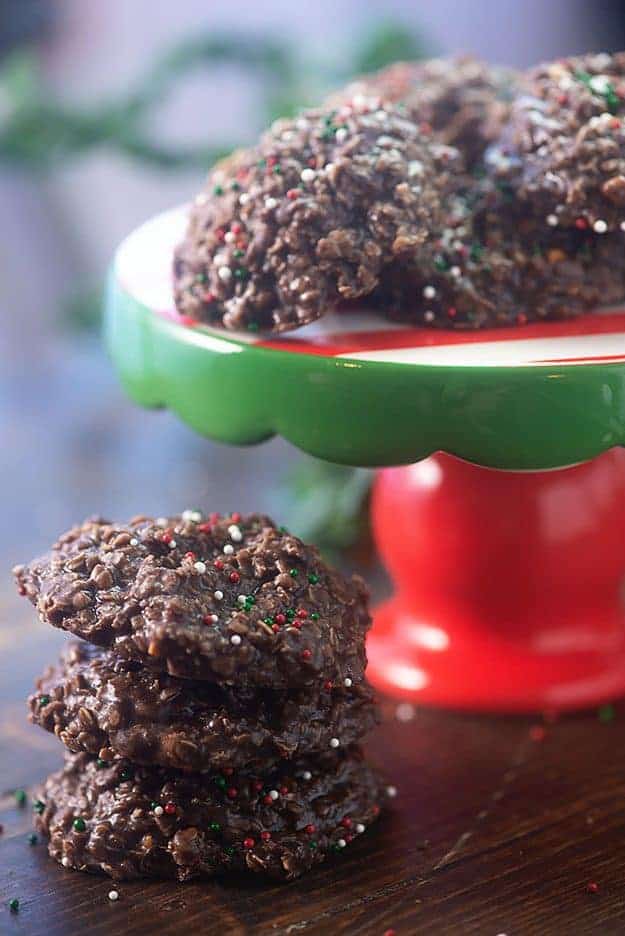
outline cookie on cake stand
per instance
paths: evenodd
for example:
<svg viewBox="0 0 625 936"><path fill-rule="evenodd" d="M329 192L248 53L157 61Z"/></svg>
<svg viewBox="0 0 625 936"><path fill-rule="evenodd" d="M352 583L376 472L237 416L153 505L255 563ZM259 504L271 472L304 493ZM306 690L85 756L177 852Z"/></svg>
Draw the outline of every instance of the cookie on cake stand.
<svg viewBox="0 0 625 936"><path fill-rule="evenodd" d="M198 432L223 442L252 445L278 434L312 455L334 462L380 468L373 497L374 532L383 558L397 585L395 597L379 608L368 645L370 679L380 688L411 700L440 705L497 710L567 709L597 704L625 691L625 618L620 589L625 573L625 373L625 310L605 310L568 320L469 332L408 328L361 310L328 316L289 335L226 332L179 316L175 311L171 281L172 257L186 227L187 209L177 209L147 222L121 243L112 270L106 316L107 346L129 395L143 407L168 407Z"/></svg>

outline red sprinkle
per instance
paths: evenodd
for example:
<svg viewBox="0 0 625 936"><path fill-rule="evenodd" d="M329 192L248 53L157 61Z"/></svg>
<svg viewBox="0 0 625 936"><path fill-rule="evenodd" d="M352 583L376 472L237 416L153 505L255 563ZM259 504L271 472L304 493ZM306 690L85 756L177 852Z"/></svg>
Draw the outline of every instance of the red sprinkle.
<svg viewBox="0 0 625 936"><path fill-rule="evenodd" d="M449 307L447 311L447 316L451 319L455 318L457 314L457 311L455 307Z"/></svg>
<svg viewBox="0 0 625 936"><path fill-rule="evenodd" d="M266 161L268 167L271 167L275 166L278 161L276 156L269 156Z"/></svg>
<svg viewBox="0 0 625 936"><path fill-rule="evenodd" d="M163 543L169 544L173 538L173 535L171 530L167 530L162 534L161 539Z"/></svg>
<svg viewBox="0 0 625 936"><path fill-rule="evenodd" d="M203 301L208 304L210 304L216 301L216 296L210 291L208 291L203 294ZM206 526L204 524L198 527L201 531L202 526Z"/></svg>
<svg viewBox="0 0 625 936"><path fill-rule="evenodd" d="M203 623L206 625L213 625L212 615L211 615L206 614L203 618Z"/></svg>
<svg viewBox="0 0 625 936"><path fill-rule="evenodd" d="M164 812L169 815L172 815L176 813L176 808L177 810L176 804L172 802L168 802L164 807Z"/></svg>
<svg viewBox="0 0 625 936"><path fill-rule="evenodd" d="M291 200L295 200L299 197L300 193L298 189L291 189L286 192L286 197Z"/></svg>
<svg viewBox="0 0 625 936"><path fill-rule="evenodd" d="M580 230L584 230L588 227L588 223L586 219L580 217L575 220L575 227L579 229Z"/></svg>
<svg viewBox="0 0 625 936"><path fill-rule="evenodd" d="M324 682L323 687L326 691L331 691L334 687L334 683L330 680L328 680Z"/></svg>
<svg viewBox="0 0 625 936"><path fill-rule="evenodd" d="M232 799L236 798L238 794L238 790L236 788L232 787L227 790L227 796L231 799Z"/></svg>
<svg viewBox="0 0 625 936"><path fill-rule="evenodd" d="M392 929L388 929L384 932L383 936L396 936L396 932L395 930L391 928Z"/></svg>
<svg viewBox="0 0 625 936"><path fill-rule="evenodd" d="M351 828L352 824L352 820L348 817L344 817L341 821L341 825L345 828Z"/></svg>
<svg viewBox="0 0 625 936"><path fill-rule="evenodd" d="M595 882L589 882L586 888L588 892L594 894L598 893L599 889L599 885Z"/></svg>
<svg viewBox="0 0 625 936"><path fill-rule="evenodd" d="M289 792L287 787L285 786L283 786L279 788L279 793L283 796L287 795L288 793Z"/></svg>
<svg viewBox="0 0 625 936"><path fill-rule="evenodd" d="M224 562L220 559L216 559L214 562L214 567L218 570L223 570L224 566Z"/></svg>
<svg viewBox="0 0 625 936"><path fill-rule="evenodd" d="M546 729L541 725L535 725L531 727L529 733L530 739L535 742L543 742L546 736Z"/></svg>
<svg viewBox="0 0 625 936"><path fill-rule="evenodd" d="M209 516L209 519L213 524L217 522L220 518L220 514L216 512L212 512Z"/></svg>
<svg viewBox="0 0 625 936"><path fill-rule="evenodd" d="M225 233L224 229L220 228L215 233L215 235L218 241L223 241L225 237Z"/></svg>
<svg viewBox="0 0 625 936"><path fill-rule="evenodd" d="M212 531L212 527L210 523L206 522L205 522L198 525L198 531L204 534L210 533Z"/></svg>
<svg viewBox="0 0 625 936"><path fill-rule="evenodd" d="M223 775L228 776L232 776L234 772L234 768L230 767L227 767L222 770Z"/></svg>
<svg viewBox="0 0 625 936"><path fill-rule="evenodd" d="M307 660L311 659L312 655L312 651L307 648L302 651L301 655L302 659L307 661Z"/></svg>
<svg viewBox="0 0 625 936"><path fill-rule="evenodd" d="M271 832L267 831L262 831L261 834L261 839L266 842L270 840L271 838Z"/></svg>
<svg viewBox="0 0 625 936"><path fill-rule="evenodd" d="M278 613L275 617L275 621L278 625L282 625L286 623L286 617L283 613Z"/></svg>
<svg viewBox="0 0 625 936"><path fill-rule="evenodd" d="M271 626L272 631L275 633L277 633L280 629L280 628L279 624L275 623Z"/></svg>
<svg viewBox="0 0 625 936"><path fill-rule="evenodd" d="M268 806L272 805L273 801L270 795L266 794L263 798L263 803Z"/></svg>
<svg viewBox="0 0 625 936"><path fill-rule="evenodd" d="M249 837L243 840L243 847L247 849L249 849L253 848L255 844L255 840L253 838Z"/></svg>
<svg viewBox="0 0 625 936"><path fill-rule="evenodd" d="M238 572L234 571L230 573L229 578L230 582L234 583L235 584L239 582L240 580L240 576Z"/></svg>
<svg viewBox="0 0 625 936"><path fill-rule="evenodd" d="M528 320L526 314L522 313L519 313L516 317L516 323L519 325L526 325Z"/></svg>
<svg viewBox="0 0 625 936"><path fill-rule="evenodd" d="M189 551L185 554L184 558L189 560L191 561L195 561L196 557L195 553L191 551Z"/></svg>
<svg viewBox="0 0 625 936"><path fill-rule="evenodd" d="M308 617L308 613L306 609L302 608L297 611L297 616L302 619L306 619Z"/></svg>
<svg viewBox="0 0 625 936"><path fill-rule="evenodd" d="M259 780L254 780L252 784L253 788L256 792L260 792L263 788L263 783Z"/></svg>
<svg viewBox="0 0 625 936"><path fill-rule="evenodd" d="M233 523L239 523L241 519L241 514L237 512L233 512L231 516L231 519ZM234 231L234 227L233 225L233 229ZM237 233L239 232L234 232Z"/></svg>
<svg viewBox="0 0 625 936"><path fill-rule="evenodd" d="M311 835L315 833L316 829L315 825L313 824L309 824L305 827L304 831L308 834Z"/></svg>

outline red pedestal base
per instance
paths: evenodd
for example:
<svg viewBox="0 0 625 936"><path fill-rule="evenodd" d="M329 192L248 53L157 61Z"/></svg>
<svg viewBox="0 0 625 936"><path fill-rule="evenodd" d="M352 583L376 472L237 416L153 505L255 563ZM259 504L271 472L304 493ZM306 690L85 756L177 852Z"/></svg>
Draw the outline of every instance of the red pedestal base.
<svg viewBox="0 0 625 936"><path fill-rule="evenodd" d="M625 450L611 451L589 463L558 471L529 473L501 472L474 466L447 455L436 455L416 465L380 471L373 495L373 518L378 547L397 587L395 598L377 609L368 647L370 680L380 689L405 699L445 706L496 711L560 710L587 707L625 693Z"/></svg>

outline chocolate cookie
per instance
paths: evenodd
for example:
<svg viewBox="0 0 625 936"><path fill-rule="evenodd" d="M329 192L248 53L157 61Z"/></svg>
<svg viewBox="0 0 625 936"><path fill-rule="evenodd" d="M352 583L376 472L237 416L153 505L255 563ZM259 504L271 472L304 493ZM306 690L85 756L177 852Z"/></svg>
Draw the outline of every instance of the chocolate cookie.
<svg viewBox="0 0 625 936"><path fill-rule="evenodd" d="M329 98L334 105L360 101L374 95L393 103L403 103L409 116L425 134L433 133L435 138L460 150L468 167L472 167L480 158L488 145L499 136L503 123L507 119L518 75L511 69L488 65L469 56L447 59L433 59L420 62L401 62L355 80Z"/></svg>
<svg viewBox="0 0 625 936"><path fill-rule="evenodd" d="M615 305L625 300L625 265L623 261L623 237L620 233L598 236L587 230L571 229L545 229L499 197L489 209L484 206L451 224L418 267L413 270L413 278L388 276L377 299L389 317L421 325L449 328L473 328L528 324L536 321L567 318L604 306Z"/></svg>
<svg viewBox="0 0 625 936"><path fill-rule="evenodd" d="M612 55L601 53L566 59L538 66L526 75L520 92L512 106L510 118L498 142L488 154L489 171L510 185L516 199L545 225L552 228L557 226L587 228L601 235L609 231L625 230L625 52Z"/></svg>
<svg viewBox="0 0 625 936"><path fill-rule="evenodd" d="M134 662L118 660L112 653L77 642L66 649L57 668L51 668L37 681L37 692L29 698L30 720L56 735L71 751L95 754L106 761L122 757L139 764L153 764L190 771L254 768L265 771L281 760L304 754L327 753L337 741L344 748L358 740L377 723L372 691L365 683L337 691L316 687L295 691L222 687L205 682L195 682L149 671Z"/></svg>
<svg viewBox="0 0 625 936"><path fill-rule="evenodd" d="M278 120L255 148L239 152L213 169L205 189L192 206L186 238L176 251L174 271L176 309L183 315L225 328L281 331L309 323L336 307L339 302L369 296L376 288L385 267L415 255L440 222L441 203L459 160L457 151L431 140L407 115L406 108L368 99L334 109L310 111L295 120Z"/></svg>
<svg viewBox="0 0 625 936"><path fill-rule="evenodd" d="M34 803L37 830L49 837L49 854L66 867L89 871L101 871L118 880L152 876L173 878L182 881L235 871L249 871L288 881L326 858L330 852L340 852L376 818L385 798L395 790L384 788L376 774L363 763L357 750L336 757L331 765L320 766L317 760L292 762L262 780L247 776L173 773L161 768L136 767L123 760L99 767L96 759L85 754L67 756L64 769L48 778Z"/></svg>
<svg viewBox="0 0 625 936"><path fill-rule="evenodd" d="M176 675L239 686L252 685L278 689L332 683L337 687L362 680L366 663L364 639L370 624L367 587L358 576L348 580L325 564L317 551L260 515L203 516L188 510L180 517L158 520L139 516L125 525L93 519L63 534L47 556L14 570L20 591L36 605L42 620L100 646L111 648L116 655Z"/></svg>

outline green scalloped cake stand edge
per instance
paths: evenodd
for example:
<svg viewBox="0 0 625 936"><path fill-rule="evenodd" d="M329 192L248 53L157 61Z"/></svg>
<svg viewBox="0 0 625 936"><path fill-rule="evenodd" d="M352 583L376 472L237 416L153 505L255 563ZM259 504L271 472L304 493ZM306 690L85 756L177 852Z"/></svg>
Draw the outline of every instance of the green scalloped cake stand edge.
<svg viewBox="0 0 625 936"><path fill-rule="evenodd" d="M110 277L105 318L106 345L130 397L143 407L168 407L197 432L222 442L243 445L258 443L277 434L308 453L328 461L358 466L389 466L413 463L442 450L483 466L514 470L541 470L569 465L591 459L612 446L625 445L625 363L503 367L411 365L357 360L270 349L199 327L190 327L155 312L126 292L113 273Z"/></svg>

